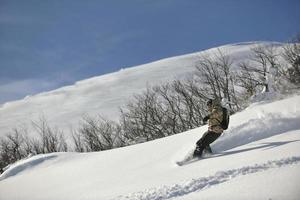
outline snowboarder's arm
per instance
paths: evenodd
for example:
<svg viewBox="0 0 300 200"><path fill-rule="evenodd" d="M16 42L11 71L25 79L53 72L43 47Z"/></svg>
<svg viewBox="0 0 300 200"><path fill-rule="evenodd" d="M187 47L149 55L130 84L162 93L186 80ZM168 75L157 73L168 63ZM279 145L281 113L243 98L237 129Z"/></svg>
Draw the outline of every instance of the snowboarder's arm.
<svg viewBox="0 0 300 200"><path fill-rule="evenodd" d="M209 120L210 116L208 115L203 118L203 123L205 123Z"/></svg>

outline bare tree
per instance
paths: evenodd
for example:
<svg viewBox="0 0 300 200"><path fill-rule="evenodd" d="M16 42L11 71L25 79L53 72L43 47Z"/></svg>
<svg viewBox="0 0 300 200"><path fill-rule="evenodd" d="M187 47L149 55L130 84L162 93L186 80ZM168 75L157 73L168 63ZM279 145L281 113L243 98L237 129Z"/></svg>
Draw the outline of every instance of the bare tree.
<svg viewBox="0 0 300 200"><path fill-rule="evenodd" d="M247 99L252 96L256 94L258 86L259 87L263 87L265 84L255 77L255 73L254 75L252 69L250 66L249 62L243 62L239 64L239 66L240 70L235 73L235 83L239 86L245 89L246 91L245 95L245 99Z"/></svg>
<svg viewBox="0 0 300 200"><path fill-rule="evenodd" d="M15 161L19 160L25 156L26 156L23 148L22 147L24 143L24 139L20 133L18 129L14 128L16 129L13 129L13 133L6 136L10 144L11 156L14 161Z"/></svg>
<svg viewBox="0 0 300 200"><path fill-rule="evenodd" d="M216 98L220 99L225 98L230 102L230 106L232 110L238 110L239 108L238 99L235 92L233 75L231 71L233 60L219 49L218 52L212 57L208 55L203 55L200 60L196 66L196 75L198 79L201 86L206 88L205 90L207 93L207 98ZM235 105L235 108L231 107Z"/></svg>
<svg viewBox="0 0 300 200"><path fill-rule="evenodd" d="M190 129L197 127L203 124L202 120L205 112L206 112L205 103L207 99L203 93L203 90L196 80L190 77L190 79L184 80L177 80L157 86L152 87L148 87L144 93L134 96L134 99L123 109L121 109L121 122L124 136L129 140L134 141L143 138L147 141L183 132Z"/></svg>
<svg viewBox="0 0 300 200"><path fill-rule="evenodd" d="M1 138L0 143L0 167L2 172L4 171L4 167L5 167L11 163L15 161L12 159L11 152L11 148L8 140L4 138Z"/></svg>
<svg viewBox="0 0 300 200"><path fill-rule="evenodd" d="M146 91L139 95L135 95L132 101L127 104L125 109L121 109L121 121L124 137L131 141L144 138L147 141L166 136L163 125L163 108L159 102L157 93L151 88L149 86Z"/></svg>
<svg viewBox="0 0 300 200"><path fill-rule="evenodd" d="M215 97L220 97L222 96L221 91L221 86L219 81L221 76L220 73L221 72L217 70L216 64L212 58L208 56L202 56L200 59L199 63L196 66L196 74L205 86L210 88L210 94L207 95L209 96L211 95Z"/></svg>
<svg viewBox="0 0 300 200"><path fill-rule="evenodd" d="M99 151L106 150L118 147L124 145L120 139L120 129L118 124L112 121L106 119L101 116L94 118L89 116L85 116L82 123L80 128L79 128L78 132L73 133L73 140L75 145L76 151L82 152L83 151Z"/></svg>
<svg viewBox="0 0 300 200"><path fill-rule="evenodd" d="M24 134L25 134L25 129L20 129L14 128L12 131L0 140L0 168L2 169L6 166L19 160L28 156L32 151L31 146L28 146L29 142L27 138Z"/></svg>
<svg viewBox="0 0 300 200"><path fill-rule="evenodd" d="M202 89L202 85L198 84L196 80L192 75L185 80L177 80L173 82L172 87L173 88L176 95L181 99L180 104L181 113L181 118L183 118L182 123L183 121L185 130L191 129L197 127L198 127L203 124L203 120L204 114L206 111L206 107L205 107L207 99L205 95L206 91Z"/></svg>
<svg viewBox="0 0 300 200"><path fill-rule="evenodd" d="M256 73L258 79L257 79L260 84L258 85L264 85L264 88L265 92L269 92L271 90L275 90L274 85L275 84L271 82L270 77L272 76L276 76L275 72L273 71L278 71L278 67L279 65L278 60L279 54L275 52L275 47L274 45L266 46L258 45L252 49L253 55L250 60L252 61L251 65L254 65L249 68L250 72Z"/></svg>
<svg viewBox="0 0 300 200"><path fill-rule="evenodd" d="M39 140L32 140L33 145L35 150L39 153L63 152L67 151L68 150L68 146L66 142L64 137L63 132L54 127L54 129L50 127L47 121L44 117L39 117L41 118L37 121L33 121L32 124L39 136Z"/></svg>
<svg viewBox="0 0 300 200"><path fill-rule="evenodd" d="M291 65L288 67L287 66L287 70L283 71L283 73L288 80L292 83L299 87L300 85L300 34L299 34L291 40L286 46L285 44L283 55L284 59Z"/></svg>
<svg viewBox="0 0 300 200"><path fill-rule="evenodd" d="M87 152L86 146L84 142L84 137L80 132L73 130L71 130L72 137L74 146L74 151L79 152Z"/></svg>
<svg viewBox="0 0 300 200"><path fill-rule="evenodd" d="M168 135L176 134L177 133L182 132L182 130L187 130L187 125L185 121L186 121L184 115L184 110L182 106L184 100L176 92L176 87L170 83L165 84L160 86L157 86L154 88L156 93L158 94L161 100L160 104L161 104L164 109L164 113L166 117L163 118L164 127L167 134Z"/></svg>
<svg viewBox="0 0 300 200"><path fill-rule="evenodd" d="M252 53L251 57L244 61L239 64L240 70L235 73L235 81L237 85L242 87L246 90L245 95L245 99L246 99L254 95L259 91L263 92L267 92L279 90L278 86L280 79L280 74L279 72L282 67L282 65L279 61L280 54L275 45L263 46L265 45L258 45L251 49Z"/></svg>

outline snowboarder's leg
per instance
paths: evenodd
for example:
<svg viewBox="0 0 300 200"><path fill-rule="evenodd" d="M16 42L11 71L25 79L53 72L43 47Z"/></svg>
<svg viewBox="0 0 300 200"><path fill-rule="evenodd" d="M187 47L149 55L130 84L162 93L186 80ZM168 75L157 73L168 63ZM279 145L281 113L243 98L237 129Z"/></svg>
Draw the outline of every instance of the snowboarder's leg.
<svg viewBox="0 0 300 200"><path fill-rule="evenodd" d="M201 139L197 141L196 145L197 145L195 150L194 153L194 157L201 157L204 149L208 149L209 152L212 152L210 147L209 145L217 139L221 134L222 133L217 133L210 131L206 131L208 132L205 132Z"/></svg>
<svg viewBox="0 0 300 200"><path fill-rule="evenodd" d="M203 152L203 148L202 147L197 145L195 150L194 151L193 156L194 158L199 157L200 158L201 157Z"/></svg>
<svg viewBox="0 0 300 200"><path fill-rule="evenodd" d="M193 155L195 157L201 157L204 149L205 149L205 139L207 136L209 132L208 130L207 132L205 132L201 138L196 142L196 148Z"/></svg>

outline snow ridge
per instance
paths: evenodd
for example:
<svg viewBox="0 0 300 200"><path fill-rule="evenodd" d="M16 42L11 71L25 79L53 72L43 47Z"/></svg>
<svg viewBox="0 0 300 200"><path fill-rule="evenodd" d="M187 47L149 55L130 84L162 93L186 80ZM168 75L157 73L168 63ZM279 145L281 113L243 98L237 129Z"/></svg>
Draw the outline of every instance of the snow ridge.
<svg viewBox="0 0 300 200"><path fill-rule="evenodd" d="M8 178L12 176L14 176L28 169L31 169L45 161L52 159L57 157L57 155L51 154L40 154L42 155L35 156L31 158L27 159L24 159L19 161L14 164L2 174L1 173L0 180L1 181Z"/></svg>
<svg viewBox="0 0 300 200"><path fill-rule="evenodd" d="M285 158L278 160L274 160L261 164L256 164L251 166L247 166L240 168L224 171L220 171L211 176L207 177L201 177L197 179L194 179L187 181L169 186L163 186L156 188L147 189L147 190L135 193L130 194L126 196L120 196L116 199L127 200L125 199L136 200L163 200L186 195L195 192L206 189L212 186L226 182L236 177L259 172L265 171L271 169L283 167L289 165L296 164L300 162L300 157L298 156L291 157Z"/></svg>

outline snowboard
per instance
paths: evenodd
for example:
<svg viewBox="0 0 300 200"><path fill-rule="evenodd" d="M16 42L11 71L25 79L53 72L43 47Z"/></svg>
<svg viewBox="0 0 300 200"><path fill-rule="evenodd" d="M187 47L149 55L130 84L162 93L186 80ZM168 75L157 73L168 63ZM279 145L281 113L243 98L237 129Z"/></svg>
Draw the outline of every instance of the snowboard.
<svg viewBox="0 0 300 200"><path fill-rule="evenodd" d="M189 155L182 160L181 161L177 161L176 164L179 166L181 166L189 164L202 160L215 157L221 156L223 154L215 153L205 153L201 156L203 157L195 157L191 154L192 155Z"/></svg>

